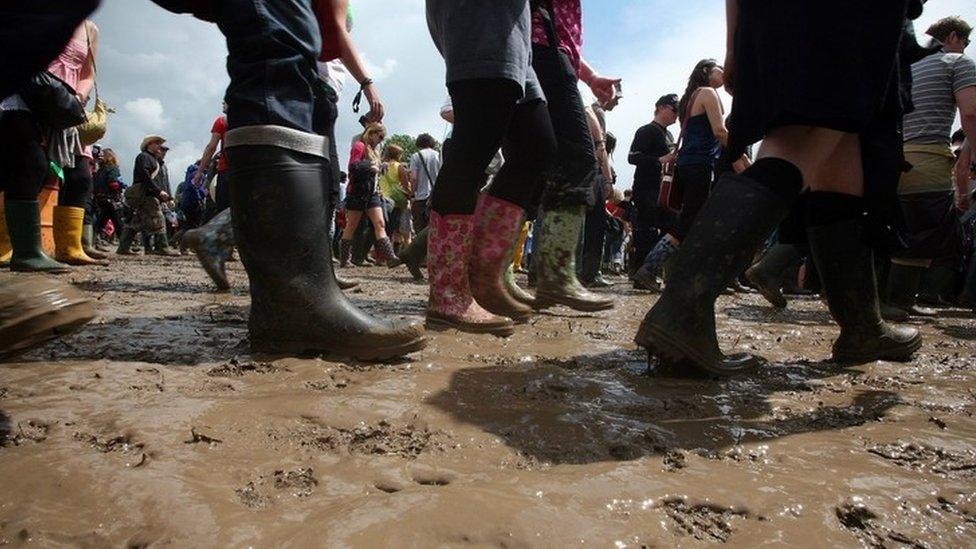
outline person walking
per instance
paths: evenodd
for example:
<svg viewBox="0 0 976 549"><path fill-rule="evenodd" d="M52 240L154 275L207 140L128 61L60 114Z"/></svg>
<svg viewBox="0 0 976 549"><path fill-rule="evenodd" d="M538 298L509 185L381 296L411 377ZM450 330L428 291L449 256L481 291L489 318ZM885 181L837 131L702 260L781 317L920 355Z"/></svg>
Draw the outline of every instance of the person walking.
<svg viewBox="0 0 976 549"><path fill-rule="evenodd" d="M759 246L785 216L803 188L809 188L806 204L806 225L813 257L820 275L828 307L841 332L832 349L833 361L845 363L909 359L922 344L917 329L887 326L880 316L873 255L865 230L865 167L876 159L862 156L862 143L869 143L877 130L896 127L900 113L896 61L905 17L920 14L920 2L910 15L908 0L856 5L838 0L808 0L786 3L775 0L727 0L728 42L726 63L727 85L734 98L729 124L731 132L728 158L735 158L750 144L763 139L757 161L740 174L722 174L673 258L669 280L660 298L645 316L634 341L651 355L671 361L685 361L712 375L729 376L757 369L763 362L751 354L722 355L716 333L714 304L719 294L748 264Z"/></svg>
<svg viewBox="0 0 976 549"><path fill-rule="evenodd" d="M142 233L145 254L153 253L152 238L165 238L166 222L160 205L171 197L157 185L160 168L159 159L160 149L166 141L161 135L151 135L144 138L140 145L140 151L135 160L133 171L133 184L125 193L126 204L132 213L121 234L117 254L122 255L132 255L131 245L137 233Z"/></svg>
<svg viewBox="0 0 976 549"><path fill-rule="evenodd" d="M436 142L431 135L425 133L418 136L415 142L418 151L411 156L409 173L412 194L411 211L413 218L414 231L420 232L427 228L429 221L429 200L442 165L441 156L435 148Z"/></svg>
<svg viewBox="0 0 976 549"><path fill-rule="evenodd" d="M728 132L724 120L724 109L717 91L723 84L723 68L713 59L705 59L698 62L690 75L686 89L678 105L679 118L682 125L681 143L676 155L675 183L681 195L681 204L677 221L673 226L646 256L642 265L632 276L635 286L653 291L660 291L659 275L665 262L674 254L689 231L711 190L715 163L720 147L727 146Z"/></svg>
<svg viewBox="0 0 976 549"><path fill-rule="evenodd" d="M340 243L340 267L349 266L353 250L353 239L365 213L368 218L373 230L378 263L382 265L395 258L392 242L386 233L386 227L383 212L383 199L378 182L381 166L381 160L378 148L386 138L386 128L378 122L368 125L362 135L353 145L348 168L349 178L345 203L346 223Z"/></svg>

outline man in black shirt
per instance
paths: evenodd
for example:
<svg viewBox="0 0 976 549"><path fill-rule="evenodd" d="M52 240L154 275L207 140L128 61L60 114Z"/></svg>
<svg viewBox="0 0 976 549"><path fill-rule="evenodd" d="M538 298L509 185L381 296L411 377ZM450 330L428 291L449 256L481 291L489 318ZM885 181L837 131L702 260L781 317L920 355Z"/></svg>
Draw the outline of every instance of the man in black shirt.
<svg viewBox="0 0 976 549"><path fill-rule="evenodd" d="M632 273L654 246L661 235L661 229L666 229L668 222L668 212L659 207L657 203L661 183L662 165L673 159L675 144L674 138L667 128L675 123L678 117L678 95L670 94L661 97L656 103L653 121L637 130L628 156L628 162L636 167L633 186L633 203L636 208L636 219L632 220L634 235L634 250L631 257L636 259L629 268Z"/></svg>

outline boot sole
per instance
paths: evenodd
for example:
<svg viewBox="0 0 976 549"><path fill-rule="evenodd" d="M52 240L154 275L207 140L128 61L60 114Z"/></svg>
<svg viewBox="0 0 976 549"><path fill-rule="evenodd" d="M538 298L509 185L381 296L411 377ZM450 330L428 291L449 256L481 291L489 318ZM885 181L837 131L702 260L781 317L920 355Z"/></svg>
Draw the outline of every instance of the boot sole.
<svg viewBox="0 0 976 549"><path fill-rule="evenodd" d="M11 262L10 267L11 272L33 273L50 274L67 274L72 272L72 269L65 267L41 268L33 268L16 265Z"/></svg>
<svg viewBox="0 0 976 549"><path fill-rule="evenodd" d="M748 280L770 304L776 308L781 309L787 308L788 304L787 300L780 294L778 295L770 290L765 281L760 276L753 274L750 270L745 273Z"/></svg>
<svg viewBox="0 0 976 549"><path fill-rule="evenodd" d="M758 364L754 367L743 369L733 370L717 368L693 349L682 342L667 332L649 324L642 324L634 340L637 345L646 349L648 353L656 355L665 360L675 363L685 360L690 362L702 371L710 375L721 377L729 377L752 372L758 370Z"/></svg>
<svg viewBox="0 0 976 549"><path fill-rule="evenodd" d="M615 303L612 301L582 301L567 296L555 295L543 293L537 291L536 297L532 307L536 310L544 310L557 305L564 305L574 310L582 312L597 312L615 309Z"/></svg>
<svg viewBox="0 0 976 549"><path fill-rule="evenodd" d="M366 361L382 361L402 357L425 348L428 342L427 337L421 336L408 342L384 346L375 346L367 348L351 347L344 347L340 345L335 345L328 347L311 344L303 342L252 340L250 346L252 352L269 354L308 355L324 355L336 357L346 357Z"/></svg>
<svg viewBox="0 0 976 549"><path fill-rule="evenodd" d="M5 327L0 337L0 341L12 342L12 346L0 352L0 359L6 359L15 356L43 343L77 331L96 317L96 312L90 300L84 299L65 306L44 311L28 318L22 319L13 325Z"/></svg>
<svg viewBox="0 0 976 549"><path fill-rule="evenodd" d="M912 356L922 347L922 338L919 336L901 346L902 347L887 350L879 353L857 353L851 352L833 353L832 361L839 364L864 364L881 360L897 362L903 362L911 360Z"/></svg>
<svg viewBox="0 0 976 549"><path fill-rule="evenodd" d="M462 322L437 315L431 315L429 312L426 318L426 322L428 329L441 331L452 329L467 333L478 334L488 334L503 338L513 336L516 330L515 325L511 322L503 324L486 324Z"/></svg>

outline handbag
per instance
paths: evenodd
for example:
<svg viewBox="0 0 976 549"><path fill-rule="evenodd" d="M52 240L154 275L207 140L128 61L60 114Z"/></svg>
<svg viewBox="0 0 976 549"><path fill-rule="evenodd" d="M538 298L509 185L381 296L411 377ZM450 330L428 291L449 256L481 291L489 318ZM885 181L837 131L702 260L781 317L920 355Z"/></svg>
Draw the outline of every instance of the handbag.
<svg viewBox="0 0 976 549"><path fill-rule="evenodd" d="M19 94L24 102L34 114L42 125L52 130L62 130L76 126L84 121L86 116L84 109L73 88L65 82L46 70L40 72L33 77L20 89Z"/></svg>
<svg viewBox="0 0 976 549"><path fill-rule="evenodd" d="M91 59L93 74L95 81L94 87L95 95L95 103L93 111L86 114L86 119L78 128L79 137L83 145L87 146L95 143L104 137L107 131L108 115L115 112L102 101L99 94L97 80L97 66L93 55ZM89 48L91 52L91 41L90 32L86 22L86 32Z"/></svg>
<svg viewBox="0 0 976 549"><path fill-rule="evenodd" d="M685 125L683 125L678 138L675 149L676 153L674 159L666 163L662 167L662 174L658 200L658 205L669 210L678 211L681 209L681 203L682 195L676 181L676 169L678 157L682 145L685 132ZM686 107L686 111L685 122L689 121L691 109L700 90L695 90Z"/></svg>

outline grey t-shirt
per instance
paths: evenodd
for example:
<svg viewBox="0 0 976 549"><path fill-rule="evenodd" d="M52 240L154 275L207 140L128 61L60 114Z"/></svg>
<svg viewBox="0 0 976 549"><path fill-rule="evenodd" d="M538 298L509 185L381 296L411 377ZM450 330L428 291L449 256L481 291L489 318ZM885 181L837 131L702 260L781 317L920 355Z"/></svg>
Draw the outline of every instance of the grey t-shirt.
<svg viewBox="0 0 976 549"><path fill-rule="evenodd" d="M410 171L417 174L417 187L413 200L428 200L441 167L441 159L439 154L436 150L427 148L419 151L412 156L410 162Z"/></svg>
<svg viewBox="0 0 976 549"><path fill-rule="evenodd" d="M531 12L528 0L426 0L426 12L429 30L435 44L445 61L447 84L463 80L500 78L514 81L523 87L525 100L544 98L531 64L532 48L531 41L532 35Z"/></svg>
<svg viewBox="0 0 976 549"><path fill-rule="evenodd" d="M963 54L943 52L931 55L912 65L912 99L916 109L904 117L904 138L906 142L922 144L949 144L952 125L955 119L956 109L955 93L967 87L976 86L976 65L973 60Z"/></svg>

